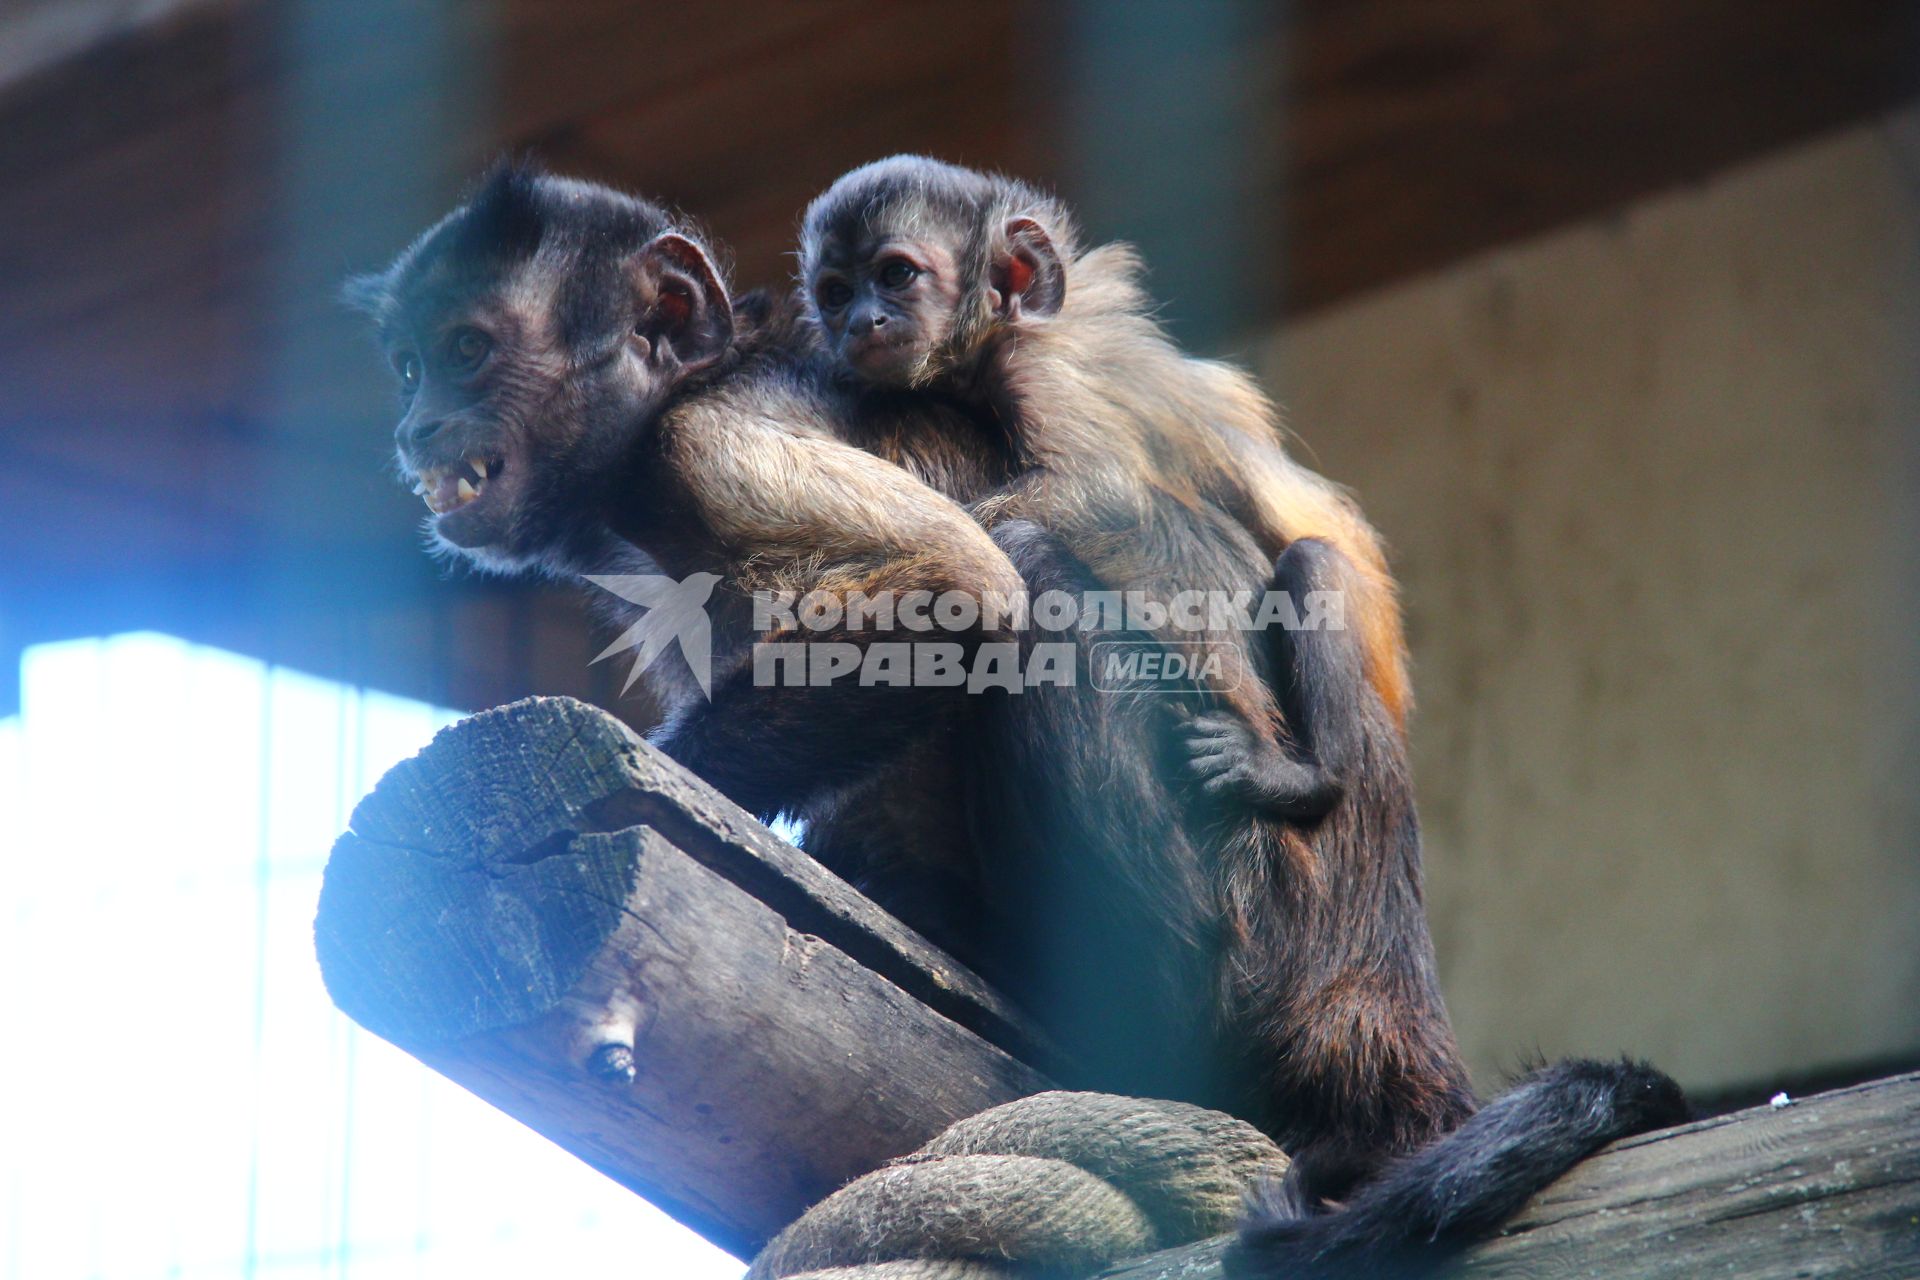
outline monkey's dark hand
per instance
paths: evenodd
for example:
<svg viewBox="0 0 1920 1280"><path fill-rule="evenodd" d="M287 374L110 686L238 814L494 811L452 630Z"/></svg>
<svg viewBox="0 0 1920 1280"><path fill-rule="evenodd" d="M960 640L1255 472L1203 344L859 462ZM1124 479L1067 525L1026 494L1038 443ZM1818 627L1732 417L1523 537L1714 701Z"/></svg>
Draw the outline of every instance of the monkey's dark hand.
<svg viewBox="0 0 1920 1280"><path fill-rule="evenodd" d="M1192 716L1185 725L1188 770L1207 794L1251 799L1258 786L1257 762L1262 750L1250 726L1237 716L1223 713L1200 713Z"/></svg>
<svg viewBox="0 0 1920 1280"><path fill-rule="evenodd" d="M1291 758L1284 750L1261 741L1250 725L1237 716L1211 711L1192 716L1184 728L1188 770L1208 795L1233 799L1291 821L1312 821L1324 816L1340 799L1344 788L1333 775L1316 764Z"/></svg>

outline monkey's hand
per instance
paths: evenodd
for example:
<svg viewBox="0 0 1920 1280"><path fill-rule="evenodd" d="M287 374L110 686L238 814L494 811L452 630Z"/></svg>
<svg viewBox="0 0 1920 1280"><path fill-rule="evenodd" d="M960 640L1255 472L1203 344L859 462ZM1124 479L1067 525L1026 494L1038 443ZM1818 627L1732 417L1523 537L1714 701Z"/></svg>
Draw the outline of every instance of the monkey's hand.
<svg viewBox="0 0 1920 1280"><path fill-rule="evenodd" d="M1259 762L1264 750L1250 726L1238 716L1225 713L1200 713L1192 716L1185 726L1188 771L1208 794L1252 800L1259 787Z"/></svg>
<svg viewBox="0 0 1920 1280"><path fill-rule="evenodd" d="M1323 817L1340 800L1344 787L1331 773L1313 762L1294 759L1278 746L1264 742L1242 718L1228 713L1212 712L1194 715L1185 726L1188 771L1208 795L1236 800L1289 821L1312 821Z"/></svg>

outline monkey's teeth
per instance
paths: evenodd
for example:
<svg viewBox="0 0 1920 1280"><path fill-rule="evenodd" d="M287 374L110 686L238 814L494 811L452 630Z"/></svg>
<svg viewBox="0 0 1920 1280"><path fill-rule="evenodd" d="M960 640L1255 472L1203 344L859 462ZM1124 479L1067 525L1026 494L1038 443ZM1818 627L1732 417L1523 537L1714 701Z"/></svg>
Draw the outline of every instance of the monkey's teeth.
<svg viewBox="0 0 1920 1280"><path fill-rule="evenodd" d="M423 498L430 511L436 515L444 515L476 499L504 463L491 463L483 455L474 455L463 459L452 468L426 468L416 473L414 491Z"/></svg>

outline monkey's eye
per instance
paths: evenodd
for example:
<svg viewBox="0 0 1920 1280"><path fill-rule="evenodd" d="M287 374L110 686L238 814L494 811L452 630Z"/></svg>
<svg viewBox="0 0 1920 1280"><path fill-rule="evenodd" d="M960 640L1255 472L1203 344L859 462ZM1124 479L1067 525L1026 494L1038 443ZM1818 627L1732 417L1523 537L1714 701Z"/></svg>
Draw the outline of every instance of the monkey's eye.
<svg viewBox="0 0 1920 1280"><path fill-rule="evenodd" d="M903 258L893 258L882 265L879 275L881 284L890 289L902 288L913 281L919 273L918 268L911 262Z"/></svg>
<svg viewBox="0 0 1920 1280"><path fill-rule="evenodd" d="M850 302L853 296L853 291L845 282L837 279L827 281L819 286L816 297L824 310L837 310Z"/></svg>
<svg viewBox="0 0 1920 1280"><path fill-rule="evenodd" d="M455 368L462 371L470 371L478 367L490 351L492 342L485 333L473 327L464 327L454 332L449 345L450 361Z"/></svg>
<svg viewBox="0 0 1920 1280"><path fill-rule="evenodd" d="M394 361L394 367L401 380L404 391L410 394L418 389L422 380L424 371L423 364L419 356L411 351L397 355Z"/></svg>

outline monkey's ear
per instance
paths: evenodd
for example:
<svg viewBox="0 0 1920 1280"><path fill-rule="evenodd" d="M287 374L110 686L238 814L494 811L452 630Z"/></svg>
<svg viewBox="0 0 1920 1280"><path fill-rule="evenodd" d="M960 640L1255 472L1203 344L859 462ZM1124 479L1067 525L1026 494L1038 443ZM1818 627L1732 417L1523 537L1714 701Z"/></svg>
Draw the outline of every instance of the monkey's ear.
<svg viewBox="0 0 1920 1280"><path fill-rule="evenodd" d="M1066 290L1066 276L1063 262L1049 234L1038 220L1026 216L1011 218L1003 228L1003 242L988 270L994 310L1004 320L1018 320L1022 315L1049 316L1058 312L1063 304Z"/></svg>
<svg viewBox="0 0 1920 1280"><path fill-rule="evenodd" d="M657 236L642 249L635 269L639 311L635 333L649 341L653 354L670 354L681 367L691 370L709 366L726 353L734 332L732 307L724 284L704 249L693 240L670 231Z"/></svg>
<svg viewBox="0 0 1920 1280"><path fill-rule="evenodd" d="M382 314L390 298L389 280L386 272L355 275L344 282L340 289L340 300L350 309L376 319Z"/></svg>

